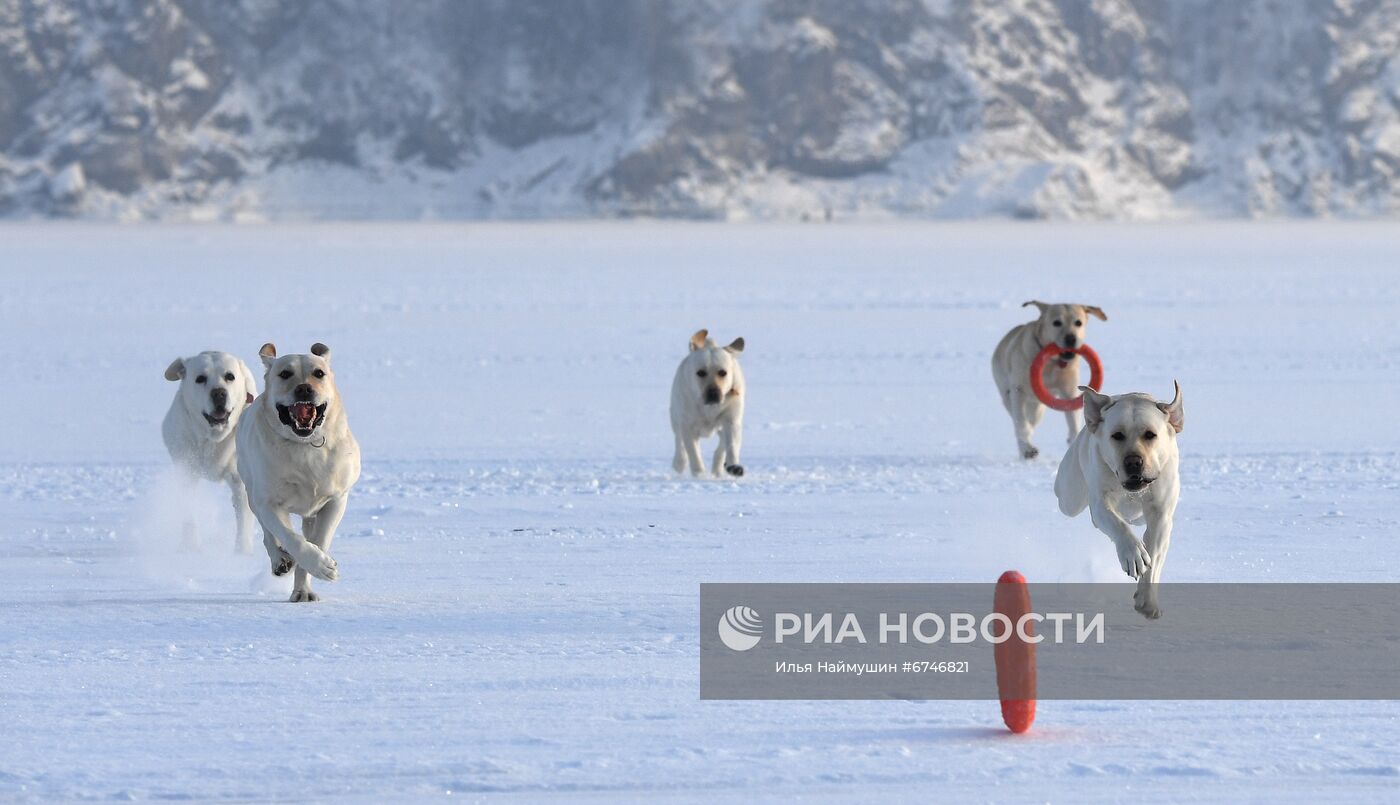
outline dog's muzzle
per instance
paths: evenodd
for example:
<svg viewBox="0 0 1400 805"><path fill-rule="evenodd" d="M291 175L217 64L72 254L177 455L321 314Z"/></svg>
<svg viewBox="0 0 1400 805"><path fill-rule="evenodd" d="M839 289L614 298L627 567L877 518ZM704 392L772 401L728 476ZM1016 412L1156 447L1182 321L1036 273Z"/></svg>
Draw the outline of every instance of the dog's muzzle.
<svg viewBox="0 0 1400 805"><path fill-rule="evenodd" d="M706 405L715 405L720 403L722 399L721 393L718 387L711 386L705 389L703 398Z"/></svg>
<svg viewBox="0 0 1400 805"><path fill-rule="evenodd" d="M1131 476L1122 482L1123 488L1131 492L1137 492L1145 489L1157 479L1140 476Z"/></svg>
<svg viewBox="0 0 1400 805"><path fill-rule="evenodd" d="M1145 477L1143 473L1146 466L1143 456L1136 453L1130 453L1124 457L1123 463L1127 478L1123 480L1123 487L1129 491L1134 492L1143 490L1156 479Z"/></svg>
<svg viewBox="0 0 1400 805"><path fill-rule="evenodd" d="M228 406L228 391L223 388L216 388L210 391L210 402L214 411L202 413L204 417L210 426L216 428L225 427L228 423L230 414Z"/></svg>
<svg viewBox="0 0 1400 805"><path fill-rule="evenodd" d="M280 404L276 405L280 422L291 429L299 437L309 437L323 423L328 403L323 403L318 406L312 402L304 401L296 401L289 406Z"/></svg>

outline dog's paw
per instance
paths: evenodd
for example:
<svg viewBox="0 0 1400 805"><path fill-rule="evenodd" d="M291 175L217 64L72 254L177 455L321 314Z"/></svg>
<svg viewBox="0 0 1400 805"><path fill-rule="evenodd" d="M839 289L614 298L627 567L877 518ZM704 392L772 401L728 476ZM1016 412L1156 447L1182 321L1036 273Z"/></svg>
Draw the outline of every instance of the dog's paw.
<svg viewBox="0 0 1400 805"><path fill-rule="evenodd" d="M730 475L736 477L742 477L745 473L743 466L737 464L725 465L725 471Z"/></svg>
<svg viewBox="0 0 1400 805"><path fill-rule="evenodd" d="M296 564L309 574L317 578L328 581L336 581L338 577L338 568L336 562L315 545L306 543Z"/></svg>
<svg viewBox="0 0 1400 805"><path fill-rule="evenodd" d="M1134 609L1148 619L1156 619L1160 618L1162 613L1156 597L1154 593L1139 589L1134 595Z"/></svg>
<svg viewBox="0 0 1400 805"><path fill-rule="evenodd" d="M1162 613L1154 589L1146 589L1140 587L1135 592L1133 597L1134 603L1134 609L1148 619L1159 619Z"/></svg>
<svg viewBox="0 0 1400 805"><path fill-rule="evenodd" d="M1022 449L1022 457L1027 460L1033 460L1039 456L1040 452L1035 446L1028 446Z"/></svg>
<svg viewBox="0 0 1400 805"><path fill-rule="evenodd" d="M284 551L279 549L276 557L271 559L271 566L272 574L277 577L284 576L295 567L295 563L291 556Z"/></svg>
<svg viewBox="0 0 1400 805"><path fill-rule="evenodd" d="M309 589L295 588L292 593L288 601L292 603L312 602L316 602L320 600L320 596Z"/></svg>
<svg viewBox="0 0 1400 805"><path fill-rule="evenodd" d="M1134 579L1138 579L1146 573L1150 566L1150 558L1142 542L1135 537L1126 543L1118 546L1118 555L1121 567L1127 575Z"/></svg>

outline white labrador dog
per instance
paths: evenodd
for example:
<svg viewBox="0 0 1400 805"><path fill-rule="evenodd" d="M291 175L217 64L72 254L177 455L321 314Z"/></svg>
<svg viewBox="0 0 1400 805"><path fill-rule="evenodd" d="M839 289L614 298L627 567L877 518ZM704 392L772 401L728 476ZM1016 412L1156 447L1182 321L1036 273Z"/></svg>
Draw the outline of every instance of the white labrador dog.
<svg viewBox="0 0 1400 805"><path fill-rule="evenodd" d="M236 519L236 550L245 554L251 550L252 519L245 488L238 471L235 455L235 429L244 410L253 402L257 390L255 376L242 360L230 353L206 351L191 357L175 359L164 372L165 379L181 383L162 423L162 435L171 458L190 483L202 478L229 486ZM194 544L198 541L194 522L185 523L187 543Z"/></svg>
<svg viewBox="0 0 1400 805"><path fill-rule="evenodd" d="M264 530L264 542L276 577L296 568L291 602L320 600L311 589L309 576L331 581L338 579L337 563L327 553L345 511L349 492L361 474L359 446L351 433L330 366L330 348L316 342L308 354L277 356L275 345L268 343L259 352L267 371L264 392L240 423L237 433L237 464L248 490L250 506ZM302 533L298 534L291 524L290 514L301 516Z"/></svg>
<svg viewBox="0 0 1400 805"><path fill-rule="evenodd" d="M1020 454L1026 459L1036 458L1040 452L1031 442L1032 432L1042 418L1045 408L1030 386L1029 371L1034 358L1048 344L1055 343L1066 349L1057 359L1047 361L1043 374L1046 389L1068 399L1079 384L1079 356L1071 351L1084 343L1085 326L1089 315L1107 321L1103 310L1095 306L1075 304L1049 304L1033 300L1023 303L1022 307L1035 305L1040 314L1037 320L1016 326L1002 338L995 349L992 362L993 376L1003 404L1012 419ZM1073 441L1079 429L1076 411L1066 411L1068 441Z"/></svg>
<svg viewBox="0 0 1400 805"><path fill-rule="evenodd" d="M737 478L745 473L740 461L745 385L738 357L745 347L744 338L738 338L728 345L720 348L703 328L690 337L688 356L681 362L675 374L671 393L670 418L675 438L674 471L684 473L688 465L693 475L698 476L705 472L699 442L718 431L719 443L713 457L712 474L720 478L724 471Z"/></svg>
<svg viewBox="0 0 1400 805"><path fill-rule="evenodd" d="M1135 609L1150 619L1161 615L1157 592L1171 538L1174 514L1180 493L1177 438L1184 425L1183 401L1179 384L1175 384L1175 396L1171 403L1160 403L1147 394L1133 393L1110 397L1083 386L1085 427L1070 446L1060 464L1054 487L1061 512L1073 518L1088 507L1094 525L1114 541L1122 570L1139 583L1134 596ZM1129 526L1129 522L1147 525L1141 541Z"/></svg>

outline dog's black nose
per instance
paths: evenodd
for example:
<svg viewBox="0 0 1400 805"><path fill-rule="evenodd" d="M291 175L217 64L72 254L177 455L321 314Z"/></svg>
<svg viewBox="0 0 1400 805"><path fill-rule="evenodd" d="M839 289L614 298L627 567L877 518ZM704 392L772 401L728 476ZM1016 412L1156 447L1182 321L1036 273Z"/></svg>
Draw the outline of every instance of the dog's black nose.
<svg viewBox="0 0 1400 805"><path fill-rule="evenodd" d="M716 387L710 387L705 390L704 397L705 404L718 404L721 400L721 395L719 389Z"/></svg>
<svg viewBox="0 0 1400 805"><path fill-rule="evenodd" d="M228 393L226 389L222 388L215 388L210 393L210 398L216 409L223 409L227 407Z"/></svg>
<svg viewBox="0 0 1400 805"><path fill-rule="evenodd" d="M299 402L304 401L313 401L315 397L315 390L311 385L303 383L295 387L294 392L294 399Z"/></svg>
<svg viewBox="0 0 1400 805"><path fill-rule="evenodd" d="M1132 476L1140 476L1144 466L1144 460L1142 456L1135 454L1130 454L1124 457L1124 469Z"/></svg>
<svg viewBox="0 0 1400 805"><path fill-rule="evenodd" d="M1078 337L1073 334L1066 334L1063 339L1064 346L1068 348L1075 348L1078 344Z"/></svg>

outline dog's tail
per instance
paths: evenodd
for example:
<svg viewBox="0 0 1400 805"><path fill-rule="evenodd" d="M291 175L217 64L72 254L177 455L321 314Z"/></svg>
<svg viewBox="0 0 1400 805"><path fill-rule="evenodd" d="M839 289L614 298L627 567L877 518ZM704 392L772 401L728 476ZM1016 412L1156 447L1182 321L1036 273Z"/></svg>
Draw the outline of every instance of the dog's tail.
<svg viewBox="0 0 1400 805"><path fill-rule="evenodd" d="M1065 516L1074 517L1083 512L1089 506L1089 489L1078 459L1078 439L1070 445L1061 462L1055 479L1054 490L1058 500L1060 510Z"/></svg>

